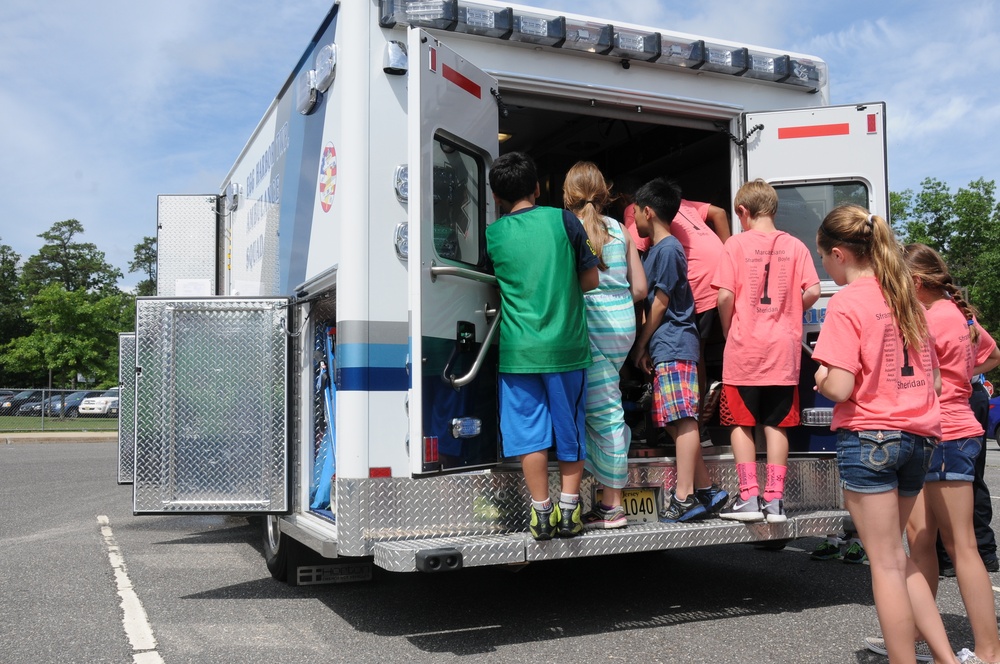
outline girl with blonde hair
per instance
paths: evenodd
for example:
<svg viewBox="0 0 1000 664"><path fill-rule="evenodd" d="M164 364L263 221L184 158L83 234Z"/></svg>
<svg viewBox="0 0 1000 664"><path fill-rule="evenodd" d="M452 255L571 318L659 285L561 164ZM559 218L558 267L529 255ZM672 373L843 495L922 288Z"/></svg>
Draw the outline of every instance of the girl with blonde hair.
<svg viewBox="0 0 1000 664"><path fill-rule="evenodd" d="M898 244L887 221L857 205L845 205L833 209L822 222L817 233L817 246L825 270L837 284L846 286L830 298L825 319L812 356L820 365L815 375L816 389L835 403L831 428L836 431L838 468L846 506L866 548L870 566L875 604L890 663L915 663L915 638L918 627L937 662L957 662L927 581L903 549L902 534L922 488L933 445L941 437L940 373L924 314Z"/></svg>
<svg viewBox="0 0 1000 664"><path fill-rule="evenodd" d="M583 518L585 528L613 529L626 526L627 520L622 503L622 491L627 481L627 456L630 440L629 430L625 423L618 375L635 340L636 322L634 303L645 298L647 289L646 277L635 246L619 222L601 214L612 198L603 176L594 163L578 162L567 173L563 187L565 207L580 219L599 261L599 286L584 294L593 363L587 372L586 427L587 456L585 467L604 488L601 500Z"/></svg>

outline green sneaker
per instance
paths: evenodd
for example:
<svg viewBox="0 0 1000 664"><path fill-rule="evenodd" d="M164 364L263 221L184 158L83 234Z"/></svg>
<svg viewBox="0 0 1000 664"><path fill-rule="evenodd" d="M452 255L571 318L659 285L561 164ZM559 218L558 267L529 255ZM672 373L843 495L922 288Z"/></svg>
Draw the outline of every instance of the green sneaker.
<svg viewBox="0 0 1000 664"><path fill-rule="evenodd" d="M532 505L530 509L529 530L533 538L539 541L550 540L553 536L560 518L560 513L558 505L554 505L552 509L547 511L539 511Z"/></svg>
<svg viewBox="0 0 1000 664"><path fill-rule="evenodd" d="M581 503L577 502L573 510L561 510L557 504L554 508L555 512L558 516L554 523L558 523L558 529L557 534L559 537L568 538L580 535L583 531L582 508Z"/></svg>
<svg viewBox="0 0 1000 664"><path fill-rule="evenodd" d="M866 553L860 541L855 538L850 544L844 553L842 561L845 563L854 564L862 564L868 561Z"/></svg>
<svg viewBox="0 0 1000 664"><path fill-rule="evenodd" d="M811 559L816 560L828 560L838 558L840 557L840 544L827 539L818 546L810 555Z"/></svg>

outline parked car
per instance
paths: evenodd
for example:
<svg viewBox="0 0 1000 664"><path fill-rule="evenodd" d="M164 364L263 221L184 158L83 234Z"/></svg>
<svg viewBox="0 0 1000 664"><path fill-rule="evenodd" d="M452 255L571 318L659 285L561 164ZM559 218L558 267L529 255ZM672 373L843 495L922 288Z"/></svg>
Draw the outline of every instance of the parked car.
<svg viewBox="0 0 1000 664"><path fill-rule="evenodd" d="M1000 395L991 398L989 402L989 416L986 432L986 438L992 438L1000 444Z"/></svg>
<svg viewBox="0 0 1000 664"><path fill-rule="evenodd" d="M44 396L44 390L24 390L15 394L12 396L3 398L0 402L0 416L17 415L21 405L28 402L37 401L41 401Z"/></svg>
<svg viewBox="0 0 1000 664"><path fill-rule="evenodd" d="M118 412L119 398L119 387L116 386L103 392L100 396L87 398L83 399L78 408L78 412L79 416L103 416L108 417L117 416Z"/></svg>
<svg viewBox="0 0 1000 664"><path fill-rule="evenodd" d="M83 400L88 398L101 396L104 392L100 390L82 390L64 396L56 394L48 400L45 409L46 416L57 417L63 416L71 419L78 417L78 409ZM65 408L65 415L62 414Z"/></svg>

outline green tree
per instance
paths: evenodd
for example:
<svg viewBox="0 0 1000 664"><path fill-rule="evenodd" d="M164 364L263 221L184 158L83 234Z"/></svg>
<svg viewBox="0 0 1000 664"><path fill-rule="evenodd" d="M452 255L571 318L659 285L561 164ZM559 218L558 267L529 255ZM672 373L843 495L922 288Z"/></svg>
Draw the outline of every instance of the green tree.
<svg viewBox="0 0 1000 664"><path fill-rule="evenodd" d="M83 224L74 219L54 223L50 229L38 236L46 241L37 254L28 258L22 269L20 281L22 290L29 297L39 292L48 285L57 284L67 291L74 292L79 290L110 295L118 291L117 283L123 276L122 271L106 262L104 253L93 244L76 241L76 236L84 234Z"/></svg>
<svg viewBox="0 0 1000 664"><path fill-rule="evenodd" d="M136 289L136 296L150 296L156 294L157 286L156 282L157 276L157 250L155 237L145 236L142 242L134 246L134 260L129 262L129 273L142 272L148 277L138 283Z"/></svg>
<svg viewBox="0 0 1000 664"><path fill-rule="evenodd" d="M0 343L4 343L12 339L20 337L30 332L31 326L25 318L25 298L19 289L11 286L18 283L20 255L8 245L0 243L0 284L4 284L0 289ZM32 375L7 371L0 365L0 386L9 387L30 384Z"/></svg>
<svg viewBox="0 0 1000 664"><path fill-rule="evenodd" d="M98 384L116 384L118 375L118 332L129 328L134 317L134 299L123 293L115 293L97 298L82 290L68 291L59 284L49 284L35 295L25 315L34 328L30 334L16 338L0 347L0 364L9 370L43 376L51 375L53 387L75 387L77 373L95 377Z"/></svg>

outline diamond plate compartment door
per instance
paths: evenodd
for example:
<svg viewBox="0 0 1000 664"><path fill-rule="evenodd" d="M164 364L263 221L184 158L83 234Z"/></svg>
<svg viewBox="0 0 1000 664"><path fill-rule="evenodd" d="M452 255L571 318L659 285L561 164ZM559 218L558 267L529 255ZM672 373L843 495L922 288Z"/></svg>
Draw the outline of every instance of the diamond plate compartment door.
<svg viewBox="0 0 1000 664"><path fill-rule="evenodd" d="M120 333L119 338L119 415L118 429L119 433L117 484L132 484L134 475L135 427L135 333Z"/></svg>
<svg viewBox="0 0 1000 664"><path fill-rule="evenodd" d="M285 513L289 505L287 421L287 330L288 302L285 298L137 298L136 345L134 513Z"/></svg>

